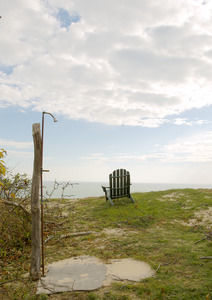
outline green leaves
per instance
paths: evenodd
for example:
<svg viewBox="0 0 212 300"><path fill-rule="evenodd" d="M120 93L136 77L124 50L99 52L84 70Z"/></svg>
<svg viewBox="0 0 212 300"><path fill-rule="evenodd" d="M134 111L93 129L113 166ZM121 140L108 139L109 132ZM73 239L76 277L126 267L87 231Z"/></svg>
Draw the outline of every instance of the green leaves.
<svg viewBox="0 0 212 300"><path fill-rule="evenodd" d="M3 159L6 154L6 151L4 149L0 149L0 177L1 179L1 175L5 175L6 171L5 163Z"/></svg>
<svg viewBox="0 0 212 300"><path fill-rule="evenodd" d="M0 149L0 192L3 186L2 179L1 180L2 176L4 176L6 172L6 170L5 163L3 159L6 153L7 152L3 149Z"/></svg>

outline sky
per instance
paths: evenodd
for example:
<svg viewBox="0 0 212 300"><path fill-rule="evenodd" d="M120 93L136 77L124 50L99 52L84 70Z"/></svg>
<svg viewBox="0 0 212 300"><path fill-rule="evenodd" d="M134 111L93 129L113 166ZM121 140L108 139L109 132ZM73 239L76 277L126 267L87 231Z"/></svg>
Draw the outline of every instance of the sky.
<svg viewBox="0 0 212 300"><path fill-rule="evenodd" d="M109 174L117 168L124 168L130 171L132 182L161 183L208 184L212 182L212 1L206 0L130 0L88 0L0 0L0 147L8 151L5 160L8 168L13 172L25 173L32 177L34 151L32 133L32 124L41 123L43 111L53 114L59 121L54 123L51 115L45 114L44 123L44 169L51 170L43 176L45 180L88 181L100 181L107 182Z"/></svg>

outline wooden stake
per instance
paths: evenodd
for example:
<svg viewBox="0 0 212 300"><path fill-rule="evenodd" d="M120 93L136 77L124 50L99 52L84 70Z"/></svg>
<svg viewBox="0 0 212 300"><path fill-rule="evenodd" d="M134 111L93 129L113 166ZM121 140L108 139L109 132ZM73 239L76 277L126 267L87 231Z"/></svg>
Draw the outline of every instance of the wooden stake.
<svg viewBox="0 0 212 300"><path fill-rule="evenodd" d="M40 123L34 123L32 129L33 133L34 149L34 163L32 183L31 192L31 205L32 227L32 251L31 260L30 275L33 280L37 280L40 278L41 274L40 270L41 266L41 218L39 198L40 177L41 171L41 140Z"/></svg>

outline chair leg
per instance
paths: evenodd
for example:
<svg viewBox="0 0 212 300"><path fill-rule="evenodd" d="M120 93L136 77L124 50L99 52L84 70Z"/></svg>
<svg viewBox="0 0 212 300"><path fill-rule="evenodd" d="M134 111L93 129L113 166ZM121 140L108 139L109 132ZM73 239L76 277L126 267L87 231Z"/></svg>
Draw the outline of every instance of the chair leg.
<svg viewBox="0 0 212 300"><path fill-rule="evenodd" d="M130 198L133 203L135 203L135 202L132 196L131 195L130 193Z"/></svg>
<svg viewBox="0 0 212 300"><path fill-rule="evenodd" d="M114 204L110 196L109 199L109 200L112 206L114 206Z"/></svg>
<svg viewBox="0 0 212 300"><path fill-rule="evenodd" d="M105 193L106 203L108 199L106 191Z"/></svg>
<svg viewBox="0 0 212 300"><path fill-rule="evenodd" d="M103 187L103 190L105 194L106 203L108 199L109 200L107 191L105 187Z"/></svg>
<svg viewBox="0 0 212 300"><path fill-rule="evenodd" d="M106 193L106 202L108 199L113 207L114 205L114 204L110 196L108 190Z"/></svg>

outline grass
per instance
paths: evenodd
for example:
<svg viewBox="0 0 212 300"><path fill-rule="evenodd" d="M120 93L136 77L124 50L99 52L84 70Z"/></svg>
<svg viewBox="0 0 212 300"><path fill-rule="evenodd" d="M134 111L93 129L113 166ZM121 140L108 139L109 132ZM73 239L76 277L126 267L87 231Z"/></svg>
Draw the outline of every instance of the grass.
<svg viewBox="0 0 212 300"><path fill-rule="evenodd" d="M30 249L25 248L16 260L5 258L0 261L2 269L1 276L1 282L16 280L0 285L0 298L5 299L103 299L123 299L187 299L203 299L207 300L212 299L212 260L199 258L212 255L211 221L204 220L204 212L207 212L212 205L212 190L202 190L184 189L158 192L132 194L136 204L131 203L128 199L114 200L115 207L111 207L109 202L106 203L104 198L89 198L76 201L66 200L52 200L46 202L45 213L45 220L54 221L58 224L48 223L45 227L45 237L54 236L45 246L45 263L47 264L63 259L81 255L88 255L95 256L106 262L111 259L130 258L147 262L156 272L155 277L146 279L139 282L115 282L107 287L103 287L96 291L88 292L78 292L62 293L49 296L44 295L36 296L35 291L36 284L23 275L29 270L30 256ZM65 238L61 238L62 235L83 231L93 231L89 235ZM194 223L189 223L192 218Z"/></svg>

